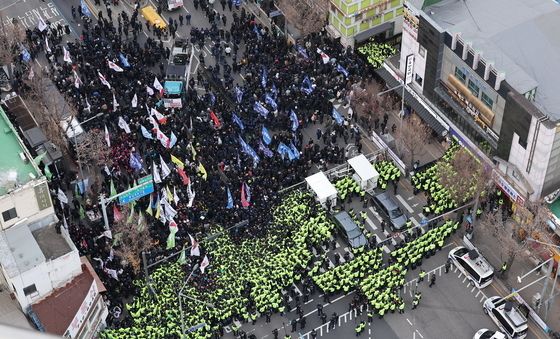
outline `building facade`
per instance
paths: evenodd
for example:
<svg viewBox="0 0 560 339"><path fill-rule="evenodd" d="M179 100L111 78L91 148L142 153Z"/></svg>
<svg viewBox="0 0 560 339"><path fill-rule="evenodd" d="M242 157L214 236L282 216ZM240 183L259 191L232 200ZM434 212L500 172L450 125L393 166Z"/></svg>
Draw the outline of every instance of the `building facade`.
<svg viewBox="0 0 560 339"><path fill-rule="evenodd" d="M464 142L479 154L492 159L499 171L497 183L512 200L522 204L526 198L535 200L552 192L560 186L559 164L560 154L560 97L556 94L560 86L555 78L560 74L560 67L556 61L560 56L560 42L555 32L560 25L560 6L546 0L496 0L491 2L476 0L468 2L444 0L421 9L408 2L404 3L402 44L400 58L393 66L397 73L404 74L407 70L407 57L413 58L412 71L413 80L408 86L410 91L418 93L439 109L442 118L450 123L449 133L456 135L458 130L469 139Z"/></svg>
<svg viewBox="0 0 560 339"><path fill-rule="evenodd" d="M356 42L358 43L377 36L380 40L384 40L401 33L402 28L403 0L330 0L329 9L329 30L335 37L340 37L341 43L345 46L354 46Z"/></svg>

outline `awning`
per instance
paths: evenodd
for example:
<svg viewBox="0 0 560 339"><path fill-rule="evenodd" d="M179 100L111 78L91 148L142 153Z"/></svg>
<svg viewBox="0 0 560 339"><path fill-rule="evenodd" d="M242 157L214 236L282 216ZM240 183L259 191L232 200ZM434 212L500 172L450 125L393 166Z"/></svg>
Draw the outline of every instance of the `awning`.
<svg viewBox="0 0 560 339"><path fill-rule="evenodd" d="M438 121L428 110L423 104L418 101L418 99L414 96L407 90L405 93L404 97L406 104L410 106L423 120L427 124L439 135L447 135L448 128ZM388 70L383 67L376 70L377 74L383 78L389 88L393 88L399 86L400 82L390 74ZM396 90L395 93L400 96L403 90Z"/></svg>
<svg viewBox="0 0 560 339"><path fill-rule="evenodd" d="M366 181L372 179L378 179L379 175L372 165L363 154L357 156L348 160L347 161L349 165L353 168L356 173L361 179L361 180Z"/></svg>
<svg viewBox="0 0 560 339"><path fill-rule="evenodd" d="M319 201L323 201L329 198L336 198L337 192L335 188L330 182L326 176L323 172L319 172L310 176L305 179L308 185L316 194Z"/></svg>
<svg viewBox="0 0 560 339"><path fill-rule="evenodd" d="M386 22L380 25L375 26L370 29L369 29L354 36L355 42L360 43L368 39L373 36L390 29L394 26L394 21L389 21L391 22Z"/></svg>

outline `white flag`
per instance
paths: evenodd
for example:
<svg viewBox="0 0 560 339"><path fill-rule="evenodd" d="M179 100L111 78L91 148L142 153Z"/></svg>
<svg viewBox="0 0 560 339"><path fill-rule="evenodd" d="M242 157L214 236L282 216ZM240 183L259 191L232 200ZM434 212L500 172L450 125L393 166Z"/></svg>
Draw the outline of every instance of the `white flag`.
<svg viewBox="0 0 560 339"><path fill-rule="evenodd" d="M196 193L193 189L192 191L191 183L189 180L189 183L187 187L187 193L189 200L187 207L192 207Z"/></svg>
<svg viewBox="0 0 560 339"><path fill-rule="evenodd" d="M164 199L162 199L164 207L164 210L167 220L171 220L176 216L178 212L173 208L167 200L165 197Z"/></svg>
<svg viewBox="0 0 560 339"><path fill-rule="evenodd" d="M156 76L153 83L153 87L159 91L161 94L163 91L163 87L157 78Z"/></svg>
<svg viewBox="0 0 560 339"><path fill-rule="evenodd" d="M29 68L28 80L32 80L34 76L34 71L32 67Z"/></svg>
<svg viewBox="0 0 560 339"><path fill-rule="evenodd" d="M122 129L128 134L132 133L131 132L130 128L128 124L122 117L123 116L119 116L118 125L121 129Z"/></svg>
<svg viewBox="0 0 560 339"><path fill-rule="evenodd" d="M105 165L104 168L104 170L107 175L107 176L111 176L111 173L107 165Z"/></svg>
<svg viewBox="0 0 560 339"><path fill-rule="evenodd" d="M131 104L132 108L136 108L138 103L138 101L137 94L135 94L132 100Z"/></svg>
<svg viewBox="0 0 560 339"><path fill-rule="evenodd" d="M159 139L161 143L164 147L169 148L170 140L161 130L157 129L156 134L158 141Z"/></svg>
<svg viewBox="0 0 560 339"><path fill-rule="evenodd" d="M149 86L146 86L147 93L148 93L151 97L154 93L153 89Z"/></svg>
<svg viewBox="0 0 560 339"><path fill-rule="evenodd" d="M59 188L58 187L58 191L57 196L59 200L61 203L68 204L68 199L65 193Z"/></svg>
<svg viewBox="0 0 560 339"><path fill-rule="evenodd" d="M324 64L326 64L330 61L330 57L320 49L318 47L317 49L317 53L319 53L321 57Z"/></svg>
<svg viewBox="0 0 560 339"><path fill-rule="evenodd" d="M176 188L174 185L173 192L173 197L175 204L176 206L180 200L178 194L177 196Z"/></svg>
<svg viewBox="0 0 560 339"><path fill-rule="evenodd" d="M157 168L157 166L154 161L152 164L153 179L155 183L161 183L162 181L159 172Z"/></svg>
<svg viewBox="0 0 560 339"><path fill-rule="evenodd" d="M154 108L151 108L151 114L154 115L159 123L164 124L166 123L167 118L162 114Z"/></svg>
<svg viewBox="0 0 560 339"><path fill-rule="evenodd" d="M105 139L108 147L111 147L110 138L109 132L107 127L106 125L104 126L105 132Z"/></svg>
<svg viewBox="0 0 560 339"><path fill-rule="evenodd" d="M114 93L113 94L113 112L115 112L117 108L117 107L121 106L117 103L119 102L117 101Z"/></svg>
<svg viewBox="0 0 560 339"><path fill-rule="evenodd" d="M43 32L48 27L44 20L43 21L42 17L39 17L39 21L37 27L39 30L39 31Z"/></svg>
<svg viewBox="0 0 560 339"><path fill-rule="evenodd" d="M80 88L80 87L83 83L79 77L76 71L74 70L73 69L74 81L74 85L76 88Z"/></svg>
<svg viewBox="0 0 560 339"><path fill-rule="evenodd" d="M103 75L99 72L98 71L98 76L102 84L106 86L110 89L111 89L111 86Z"/></svg>
<svg viewBox="0 0 560 339"><path fill-rule="evenodd" d="M162 179L165 179L171 172L170 168L168 166L162 158L160 154L161 171Z"/></svg>
<svg viewBox="0 0 560 339"><path fill-rule="evenodd" d="M63 60L69 63L72 63L72 60L69 52L63 45L62 49L63 47L63 51L64 57L63 55Z"/></svg>
<svg viewBox="0 0 560 339"><path fill-rule="evenodd" d="M108 64L109 68L110 68L115 71L118 72L123 72L124 70L119 66L113 62L109 60L108 59Z"/></svg>
<svg viewBox="0 0 560 339"><path fill-rule="evenodd" d="M205 255L204 259L203 260L200 265L200 269L203 274L205 270L209 265L209 260L207 256Z"/></svg>
<svg viewBox="0 0 560 339"><path fill-rule="evenodd" d="M45 37L45 50L49 53L51 53L51 50L48 43L48 39L49 38Z"/></svg>
<svg viewBox="0 0 560 339"><path fill-rule="evenodd" d="M193 256L200 256L200 251L198 242L189 234L188 233L191 243L190 255Z"/></svg>
<svg viewBox="0 0 560 339"><path fill-rule="evenodd" d="M88 101L87 96L85 98L86 105L85 110L89 112L91 112L91 106Z"/></svg>

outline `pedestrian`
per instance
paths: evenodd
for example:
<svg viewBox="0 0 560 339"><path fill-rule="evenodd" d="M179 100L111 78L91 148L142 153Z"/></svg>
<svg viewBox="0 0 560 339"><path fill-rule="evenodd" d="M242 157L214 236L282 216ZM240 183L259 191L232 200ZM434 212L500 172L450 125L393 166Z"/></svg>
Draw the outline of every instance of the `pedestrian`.
<svg viewBox="0 0 560 339"><path fill-rule="evenodd" d="M317 331L314 329L313 329L310 334L311 334L311 338L314 339L317 337Z"/></svg>
<svg viewBox="0 0 560 339"><path fill-rule="evenodd" d="M184 22L183 23L184 19L184 18L182 14L180 14L178 18L179 20L180 26L183 26Z"/></svg>
<svg viewBox="0 0 560 339"><path fill-rule="evenodd" d="M451 263L450 259L448 259L445 264L445 272L446 274L449 273L450 267L451 267Z"/></svg>
<svg viewBox="0 0 560 339"><path fill-rule="evenodd" d="M432 273L430 280L429 286L430 288L434 285L436 281L436 277L435 273L436 272Z"/></svg>
<svg viewBox="0 0 560 339"><path fill-rule="evenodd" d="M188 13L185 15L186 25L190 25L191 23L191 13Z"/></svg>
<svg viewBox="0 0 560 339"><path fill-rule="evenodd" d="M271 321L271 315L270 311L266 311L265 315L266 317L266 323L270 323Z"/></svg>
<svg viewBox="0 0 560 339"><path fill-rule="evenodd" d="M381 225L382 232L385 232L386 224L385 220L382 220Z"/></svg>
<svg viewBox="0 0 560 339"><path fill-rule="evenodd" d="M322 313L320 317L321 319L322 324L325 324L327 321L327 315L324 313Z"/></svg>
<svg viewBox="0 0 560 339"><path fill-rule="evenodd" d="M277 328L275 328L272 332L274 336L274 339L278 339L278 332L279 332Z"/></svg>
<svg viewBox="0 0 560 339"><path fill-rule="evenodd" d="M397 195L398 183L395 181L393 181L393 189L394 195Z"/></svg>
<svg viewBox="0 0 560 339"><path fill-rule="evenodd" d="M301 317L299 321L300 325L300 329L304 329L306 324L306 319L307 318L303 317L302 318Z"/></svg>
<svg viewBox="0 0 560 339"><path fill-rule="evenodd" d="M292 333L296 331L297 329L297 321L296 319L292 319L290 323L291 325L291 331Z"/></svg>
<svg viewBox="0 0 560 339"><path fill-rule="evenodd" d="M318 305L317 303L317 312L319 317L321 317L323 314L323 305L319 303Z"/></svg>

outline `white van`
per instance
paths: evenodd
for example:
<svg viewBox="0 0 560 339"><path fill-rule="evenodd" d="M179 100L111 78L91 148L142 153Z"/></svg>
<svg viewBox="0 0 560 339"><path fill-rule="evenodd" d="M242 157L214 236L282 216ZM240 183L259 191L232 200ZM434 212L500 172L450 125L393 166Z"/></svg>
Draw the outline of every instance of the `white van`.
<svg viewBox="0 0 560 339"><path fill-rule="evenodd" d="M494 274L494 270L484 257L482 257L476 248L469 250L467 247L459 246L450 251L448 257L461 272L478 288L483 288L491 284Z"/></svg>
<svg viewBox="0 0 560 339"><path fill-rule="evenodd" d="M511 339L521 339L527 337L528 327L528 322L526 316L527 310L524 311L520 305L516 305L514 302L506 300L499 296L489 297L484 303L483 308L484 312L489 315L498 327Z"/></svg>

